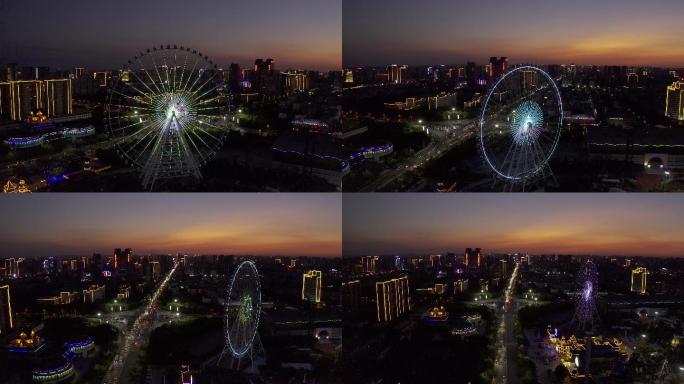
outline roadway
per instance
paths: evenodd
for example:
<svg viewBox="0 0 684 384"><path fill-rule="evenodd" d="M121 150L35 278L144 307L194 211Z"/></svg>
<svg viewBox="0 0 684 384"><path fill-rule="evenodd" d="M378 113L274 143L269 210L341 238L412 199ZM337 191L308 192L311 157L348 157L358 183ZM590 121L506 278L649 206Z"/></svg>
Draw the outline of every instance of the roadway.
<svg viewBox="0 0 684 384"><path fill-rule="evenodd" d="M455 146L462 143L474 134L476 126L473 119L464 119L455 124L453 121L441 122L426 122L424 126L430 138L430 143L425 147L410 157L402 161L397 167L383 171L376 179L362 188L359 192L371 192L381 190L385 187L408 171L414 170L431 160L440 157L449 150Z"/></svg>
<svg viewBox="0 0 684 384"><path fill-rule="evenodd" d="M518 347L513 330L518 307L515 297L515 287L518 279L519 265L517 262L509 280L504 296L504 303L499 312L501 320L497 332L497 343L495 363L495 367L496 377L495 382L499 384L517 383L518 377L516 359L517 351Z"/></svg>
<svg viewBox="0 0 684 384"><path fill-rule="evenodd" d="M127 372L135 363L140 346L143 340L146 340L149 335L152 326L155 322L159 298L171 279L177 268L178 264L176 264L159 285L147 302L145 307L134 320L131 327L120 332L119 343L119 348L104 378L103 383L108 384L113 384L127 381Z"/></svg>

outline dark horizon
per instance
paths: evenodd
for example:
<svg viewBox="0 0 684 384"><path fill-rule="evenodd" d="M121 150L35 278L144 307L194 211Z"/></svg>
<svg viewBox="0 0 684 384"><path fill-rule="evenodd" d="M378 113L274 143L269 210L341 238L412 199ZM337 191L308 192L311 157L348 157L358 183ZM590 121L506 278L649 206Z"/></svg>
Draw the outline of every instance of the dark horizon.
<svg viewBox="0 0 684 384"><path fill-rule="evenodd" d="M274 58L278 69L306 69L324 71L341 69L341 0L296 0L285 3L274 0L263 0L258 3L205 0L194 2L191 7L178 0L163 1L155 0L142 2L127 0L114 3L95 3L83 0L72 0L68 6L40 0L9 2L3 6L5 22L0 26L0 66L16 62L21 66L48 66L57 70L78 67L101 69L118 69L140 52L158 45L183 45L202 52L220 66L226 68L233 62L249 66L258 58Z"/></svg>

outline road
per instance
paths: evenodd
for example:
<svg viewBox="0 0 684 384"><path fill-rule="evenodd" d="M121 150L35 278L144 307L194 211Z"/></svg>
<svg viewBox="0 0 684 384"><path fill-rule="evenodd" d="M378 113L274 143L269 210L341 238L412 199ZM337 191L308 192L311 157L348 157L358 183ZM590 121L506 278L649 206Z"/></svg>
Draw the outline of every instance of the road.
<svg viewBox="0 0 684 384"><path fill-rule="evenodd" d="M154 323L155 316L158 308L158 300L171 279L179 264L175 264L171 271L167 275L157 288L149 299L146 306L137 317L130 328L120 333L119 348L104 378L103 383L108 384L115 384L121 382L125 382L127 377L126 373L131 366L137 356L137 352L142 341L146 339L149 334L150 328Z"/></svg>
<svg viewBox="0 0 684 384"><path fill-rule="evenodd" d="M370 192L380 190L408 171L416 169L432 159L438 158L455 146L470 138L475 133L475 124L472 119L463 119L458 125L451 122L433 122L425 123L425 127L431 140L428 145L410 157L401 162L396 168L386 170L382 173L373 181L362 188L359 192Z"/></svg>
<svg viewBox="0 0 684 384"><path fill-rule="evenodd" d="M499 313L501 318L500 324L497 333L497 347L495 363L496 378L495 382L499 384L516 383L518 375L517 372L516 355L518 346L513 332L515 319L518 307L515 297L515 286L518 279L519 267L519 263L516 263L504 295L504 303Z"/></svg>

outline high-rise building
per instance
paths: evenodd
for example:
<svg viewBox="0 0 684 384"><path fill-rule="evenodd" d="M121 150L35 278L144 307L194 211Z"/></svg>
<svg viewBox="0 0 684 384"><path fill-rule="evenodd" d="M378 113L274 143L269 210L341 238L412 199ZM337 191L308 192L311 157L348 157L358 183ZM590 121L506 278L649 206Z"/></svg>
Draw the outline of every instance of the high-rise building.
<svg viewBox="0 0 684 384"><path fill-rule="evenodd" d="M488 74L490 79L498 78L506 72L508 64L507 57L499 57L501 58L494 57L490 57L488 69Z"/></svg>
<svg viewBox="0 0 684 384"><path fill-rule="evenodd" d="M156 282L157 280L158 282L161 276L161 264L157 261L150 261L148 266L151 279Z"/></svg>
<svg viewBox="0 0 684 384"><path fill-rule="evenodd" d="M466 279L458 279L454 281L454 294L462 293L468 290L469 285L469 281Z"/></svg>
<svg viewBox="0 0 684 384"><path fill-rule="evenodd" d="M257 91L262 92L268 89L271 84L272 79L274 72L274 68L275 60L271 58L267 59L256 59L254 63L254 69L252 73L253 78L249 80L251 80L252 89Z"/></svg>
<svg viewBox="0 0 684 384"><path fill-rule="evenodd" d="M474 87L477 83L480 73L479 67L473 62L467 62L465 68L465 77L469 86Z"/></svg>
<svg viewBox="0 0 684 384"><path fill-rule="evenodd" d="M239 64L235 63L231 63L229 67L228 74L228 85L231 92L238 92L240 89L240 83L242 82L243 78L242 70Z"/></svg>
<svg viewBox="0 0 684 384"><path fill-rule="evenodd" d="M665 112L665 116L677 120L684 121L684 81L676 81L667 87L666 99Z"/></svg>
<svg viewBox="0 0 684 384"><path fill-rule="evenodd" d="M475 270L479 270L481 266L481 248L466 248L464 256L464 263L466 267L466 270L470 271Z"/></svg>
<svg viewBox="0 0 684 384"><path fill-rule="evenodd" d="M309 79L308 74L296 71L288 71L281 74L283 83L282 86L283 90L287 93L296 92L303 92L309 90Z"/></svg>
<svg viewBox="0 0 684 384"><path fill-rule="evenodd" d="M342 305L344 310L351 311L355 310L359 308L360 300L360 280L354 280L346 282L342 282L341 287Z"/></svg>
<svg viewBox="0 0 684 384"><path fill-rule="evenodd" d="M361 261L362 271L366 273L375 273L376 271L376 263L379 257L377 256L362 256Z"/></svg>
<svg viewBox="0 0 684 384"><path fill-rule="evenodd" d="M523 88L527 90L538 88L540 83L539 72L534 70L522 70Z"/></svg>
<svg viewBox="0 0 684 384"><path fill-rule="evenodd" d="M129 248L123 249L117 248L114 252L114 268L115 272L119 273L123 273L130 270L130 266L132 261L132 250Z"/></svg>
<svg viewBox="0 0 684 384"><path fill-rule="evenodd" d="M45 88L45 107L48 117L72 114L72 94L71 79L57 79L55 80L47 80L44 82Z"/></svg>
<svg viewBox="0 0 684 384"><path fill-rule="evenodd" d="M631 291L640 294L646 294L647 290L647 278L648 272L645 267L637 267L631 271Z"/></svg>
<svg viewBox="0 0 684 384"><path fill-rule="evenodd" d="M83 297L84 303L94 303L98 301L101 301L105 299L105 285L91 285L91 286L83 290Z"/></svg>
<svg viewBox="0 0 684 384"><path fill-rule="evenodd" d="M36 111L42 108L43 92L43 88L40 80L22 80L10 82L11 120L23 120L27 118L32 111Z"/></svg>
<svg viewBox="0 0 684 384"><path fill-rule="evenodd" d="M5 73L5 80L8 82L18 80L17 75L17 64L15 63L11 63L7 65Z"/></svg>
<svg viewBox="0 0 684 384"><path fill-rule="evenodd" d="M397 318L410 309L409 281L407 276L400 277L385 281L376 282L376 294L377 320L380 322L390 321Z"/></svg>
<svg viewBox="0 0 684 384"><path fill-rule="evenodd" d="M23 258L10 258L5 260L5 270L8 277L13 278L17 278L22 276L22 264L25 259Z"/></svg>
<svg viewBox="0 0 684 384"><path fill-rule="evenodd" d="M314 303L320 303L321 299L322 275L321 270L311 270L303 273L302 284L302 300L307 301Z"/></svg>
<svg viewBox="0 0 684 384"><path fill-rule="evenodd" d="M11 303L11 298L10 289L9 285L0 286L0 335L5 335L11 331L14 326L13 321L13 317Z"/></svg>
<svg viewBox="0 0 684 384"><path fill-rule="evenodd" d="M502 259L500 260L501 266L501 276L505 278L508 274L508 262L506 259Z"/></svg>
<svg viewBox="0 0 684 384"><path fill-rule="evenodd" d="M22 80L0 83L0 119L9 120L26 120L34 111L43 110L48 117L72 114L72 104L73 106L71 80L69 79L56 79L52 80Z"/></svg>
<svg viewBox="0 0 684 384"><path fill-rule="evenodd" d="M74 68L74 78L79 79L83 77L84 75L85 69L82 67L78 67Z"/></svg>
<svg viewBox="0 0 684 384"><path fill-rule="evenodd" d="M111 72L103 71L99 71L101 72L93 72L92 75L93 79L97 81L98 85L101 87L106 87L111 78Z"/></svg>
<svg viewBox="0 0 684 384"><path fill-rule="evenodd" d="M408 69L408 65L399 65L393 64L387 67L388 81L393 84L400 84L406 82L406 74Z"/></svg>

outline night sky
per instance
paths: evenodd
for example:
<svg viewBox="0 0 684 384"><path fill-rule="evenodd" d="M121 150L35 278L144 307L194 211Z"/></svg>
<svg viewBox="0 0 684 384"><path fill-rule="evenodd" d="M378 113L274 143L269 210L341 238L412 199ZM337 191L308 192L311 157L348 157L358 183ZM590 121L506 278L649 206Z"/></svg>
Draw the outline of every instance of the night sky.
<svg viewBox="0 0 684 384"><path fill-rule="evenodd" d="M679 194L461 194L346 194L343 199L343 256L357 256L367 254L408 254L460 252L467 247L481 247L486 252L513 252L641 256L684 256L684 205Z"/></svg>
<svg viewBox="0 0 684 384"><path fill-rule="evenodd" d="M94 252L109 253L115 248L133 248L134 252L146 253L239 254L297 256L303 255L340 257L341 253L341 196L337 194L201 194L116 194L96 193L92 194L35 194L28 196L4 196L0 201L0 210L3 218L0 224L0 257L18 257L76 255L88 255Z"/></svg>
<svg viewBox="0 0 684 384"><path fill-rule="evenodd" d="M23 0L19 1L5 1L0 27L0 66L12 61L24 65L45 65L55 68L68 68L82 66L98 69L119 68L138 52L159 44L183 45L199 50L225 68L232 61L251 66L255 58L276 58L276 68L302 68L322 70L339 69L341 65L341 26L342 0L269 0L247 1L213 0L130 0L108 1L78 0L51 1L45 0Z"/></svg>
<svg viewBox="0 0 684 384"><path fill-rule="evenodd" d="M435 0L418 1L412 0L344 0L343 15L343 66L401 64L449 64L462 63L468 60L484 63L491 56L508 56L512 63L529 62L539 64L570 64L684 66L684 21L684 0L485 0L469 1Z"/></svg>

